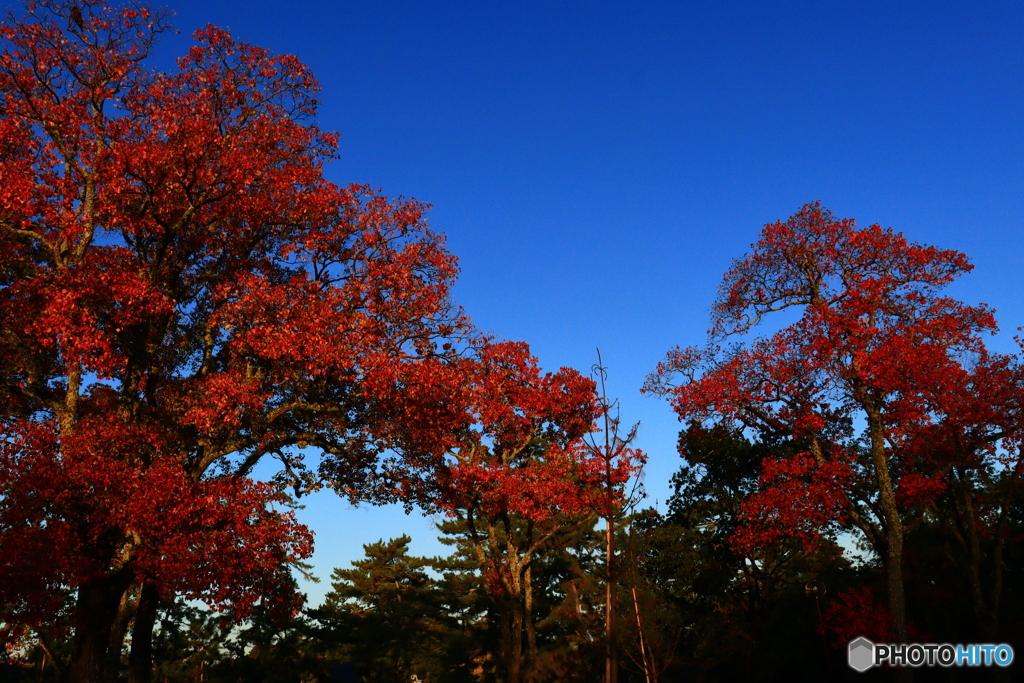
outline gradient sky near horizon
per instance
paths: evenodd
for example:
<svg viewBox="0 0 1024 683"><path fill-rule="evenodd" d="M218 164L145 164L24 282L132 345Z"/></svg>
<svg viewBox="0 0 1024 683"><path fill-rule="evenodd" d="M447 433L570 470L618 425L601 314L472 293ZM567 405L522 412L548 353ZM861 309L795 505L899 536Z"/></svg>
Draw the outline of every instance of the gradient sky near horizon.
<svg viewBox="0 0 1024 683"><path fill-rule="evenodd" d="M895 228L911 240L964 251L977 269L948 290L959 299L993 305L1003 330L990 344L996 351L1020 351L1012 337L1024 323L1020 269L1024 197L1024 2L879 2L434 2L194 2L169 2L179 36L164 36L156 58L167 65L186 50L191 32L208 22L229 29L237 39L298 57L313 69L322 84L320 126L341 133L340 158L325 171L337 183L357 182L431 203L430 225L445 235L463 270L454 296L480 328L506 339L527 341L546 370L568 365L587 373L599 347L609 370L609 393L621 400L623 423L641 422L638 445L650 455L646 475L647 503L664 509L671 474L680 466L674 443L679 426L666 400L639 394L644 377L672 346L704 342L709 309L724 271L754 243L763 224L788 217L806 202L819 200L838 216ZM328 589L331 570L362 556L362 544L409 533L415 555L445 554L429 519L394 508L352 507L327 492L309 497L299 517L318 534L314 566L323 583L307 587L314 606Z"/></svg>

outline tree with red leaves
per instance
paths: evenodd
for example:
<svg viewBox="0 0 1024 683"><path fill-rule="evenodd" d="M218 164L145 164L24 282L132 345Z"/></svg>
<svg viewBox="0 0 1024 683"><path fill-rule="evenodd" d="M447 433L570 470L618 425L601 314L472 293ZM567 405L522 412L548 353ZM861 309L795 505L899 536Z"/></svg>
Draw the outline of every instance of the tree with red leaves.
<svg viewBox="0 0 1024 683"><path fill-rule="evenodd" d="M280 485L313 486L318 478L298 460L292 446L311 445L325 453L324 473L338 490L357 497L396 491L375 476L381 445L418 417L407 405L407 375L435 353L435 340L465 331L469 324L447 297L457 263L424 224L422 203L382 198L363 186L337 187L322 178L322 164L333 156L337 137L314 126L316 79L298 60L237 42L217 27L203 28L173 74L144 67L155 38L169 26L163 13L139 7L112 9L96 1L46 0L28 5L26 16L0 25L0 351L5 359L0 371L0 620L31 626L43 622L65 588L76 591L71 681L114 681L128 628L133 625L129 679L149 681L151 636L158 600L180 594L232 609L240 616L259 599L291 612L296 604L286 565L310 554L311 534L278 508ZM249 480L253 465L267 456L281 459L285 474L275 487Z"/></svg>
<svg viewBox="0 0 1024 683"><path fill-rule="evenodd" d="M805 446L793 456L765 460L759 490L744 503L745 523L733 541L743 548L769 544L786 534L814 546L824 528L840 525L858 530L885 564L891 631L904 642L908 637L904 587L904 538L949 487L949 473L981 467L1000 456L1019 468L1018 426L1021 374L1017 364L985 351L980 334L996 329L993 315L984 305L970 306L940 295L938 290L972 268L965 254L911 243L898 234L875 225L862 229L813 202L786 221L767 225L749 255L735 262L725 278L713 310L712 341L750 331L764 316L788 308L799 308L803 315L793 325L744 346L675 349L650 377L646 389L669 393L680 419L709 422L793 440Z"/></svg>
<svg viewBox="0 0 1024 683"><path fill-rule="evenodd" d="M446 424L441 441L435 433L404 436L403 465L421 463L425 474L411 479L424 503L454 518L454 526L472 549L486 592L499 615L502 673L510 683L532 680L538 652L534 600L535 567L544 554L552 552L621 501L624 485L644 460L642 452L622 447L607 459L584 441L601 412L593 381L568 368L542 375L525 343L482 341L468 357L442 365L438 360L420 365L420 381L412 391L421 398L418 423Z"/></svg>

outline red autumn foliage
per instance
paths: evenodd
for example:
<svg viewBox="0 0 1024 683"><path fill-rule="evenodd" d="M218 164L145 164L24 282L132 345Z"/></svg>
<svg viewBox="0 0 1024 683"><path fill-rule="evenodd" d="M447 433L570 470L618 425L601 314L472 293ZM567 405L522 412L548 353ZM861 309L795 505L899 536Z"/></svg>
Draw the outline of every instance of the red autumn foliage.
<svg viewBox="0 0 1024 683"><path fill-rule="evenodd" d="M748 257L736 261L725 277L713 310L712 339L749 332L766 315L794 306L803 313L796 322L771 335L740 346L674 349L648 380L647 390L669 393L681 420L705 421L791 440L805 450L789 460L769 459L763 464L762 489L743 505L747 519L735 542L745 546L773 543L781 534L795 535L808 544L822 531L844 526L857 528L885 559L893 627L906 638L902 576L904 530L946 490L952 467L979 468L1000 454L1014 461L1018 453L1021 371L1015 360L987 353L980 336L996 328L992 313L985 305L969 306L939 294L941 288L972 268L964 254L908 242L902 235L875 225L863 229L814 203L806 205L787 221L766 225Z"/></svg>
<svg viewBox="0 0 1024 683"><path fill-rule="evenodd" d="M526 344L480 339L462 356L426 360L406 376L406 383L381 386L380 415L404 410L408 420L389 419L389 445L401 451L402 459L394 463L395 478L424 503L445 510L474 508L492 515L512 513L540 522L554 515L599 513L607 503L605 463L587 448L582 437L592 431L599 412L593 381L568 368L543 375ZM612 488L619 487L629 478L644 456L628 448L611 468ZM404 400L397 401L394 392L402 389Z"/></svg>
<svg viewBox="0 0 1024 683"><path fill-rule="evenodd" d="M849 466L841 462L828 462L818 465L808 453L790 458L771 458L763 462L759 490L740 505L745 522L730 541L741 552L752 556L757 548L771 547L785 538L797 538L808 552L821 548L821 532L831 524L843 524L847 521L843 498L843 487L848 485L853 473Z"/></svg>
<svg viewBox="0 0 1024 683"><path fill-rule="evenodd" d="M205 599L222 607L230 605L242 615L263 596L281 592L278 570L291 558L307 557L312 549L312 534L296 523L292 514L274 512L269 506L281 498L274 487L231 476L192 480L176 460L162 459L147 467L126 467L124 458L111 457L115 446L124 453L140 448L139 435L115 431L105 424L82 424L75 434L56 443L53 430L44 424L29 425L14 441L0 445L0 466L34 485L6 491L1 520L4 531L0 546L6 564L31 569L7 578L0 592L5 603L22 606L24 612L7 613L14 618L32 622L35 611L55 599L54 587L79 585L108 568L104 552L110 545L118 545L119 559L130 559L138 579L155 583L167 595L181 594L190 599ZM106 444L107 450L96 453L99 444Z"/></svg>
<svg viewBox="0 0 1024 683"><path fill-rule="evenodd" d="M425 362L409 392L417 397L415 420L405 424L399 442L404 444L403 458L391 468L421 501L457 519L482 575L483 587L498 612L503 673L509 681L530 681L538 658L533 599L534 564L562 540L622 503L624 485L645 460L639 450L621 447L609 459L583 441L601 412L593 381L568 368L543 375L525 343L477 341L472 353L444 364ZM426 419L446 425L441 438L414 426ZM419 473L407 469L415 463Z"/></svg>
<svg viewBox="0 0 1024 683"><path fill-rule="evenodd" d="M865 637L876 643L889 643L895 640L891 624L891 618L875 587L870 585L862 585L850 589L836 596L822 615L822 621L827 632L834 634L833 647L844 648L852 641L860 637Z"/></svg>
<svg viewBox="0 0 1024 683"><path fill-rule="evenodd" d="M288 482L304 488L317 480L290 448L306 443L325 453L324 472L336 488L364 498L381 492L376 471L381 445L398 435L426 439L429 426L414 425L420 398L409 390L423 373L446 367L435 341L465 334L470 324L447 297L457 263L424 222L425 204L388 199L363 186L338 187L322 178L322 165L335 154L337 136L315 126L317 80L298 60L235 41L223 30L206 26L172 73L146 67L154 39L169 26L162 11L48 0L29 5L27 16L0 25L0 348L0 417L4 434L0 450L0 608L3 618L35 623L48 617L58 588L77 591L72 681L98 680L110 675L111 648L119 648L132 617L144 660L151 592L198 597L243 613L258 599L295 606L285 565L310 554L311 535L288 514L274 511L278 490L246 478L265 455L283 460Z"/></svg>

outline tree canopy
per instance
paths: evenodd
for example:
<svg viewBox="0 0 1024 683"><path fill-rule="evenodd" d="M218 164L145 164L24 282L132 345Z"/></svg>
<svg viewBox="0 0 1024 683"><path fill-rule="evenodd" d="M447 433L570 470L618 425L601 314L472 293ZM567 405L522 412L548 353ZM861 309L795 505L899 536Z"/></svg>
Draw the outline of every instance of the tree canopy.
<svg viewBox="0 0 1024 683"><path fill-rule="evenodd" d="M317 478L294 457L291 447L311 443L325 454L326 483L359 498L392 492L376 475L376 459L398 421L413 421L407 374L437 352L435 341L468 332L468 322L447 296L457 263L423 221L426 205L385 198L362 186L338 187L322 178L322 165L334 155L336 136L316 128L316 79L298 60L235 41L223 29L205 27L173 73L154 71L146 62L156 37L169 27L162 10L108 7L98 2L42 2L0 27L0 103L3 151L0 161L0 342L5 360L0 376L4 432L0 481L1 600L10 618L33 625L53 610L53 588L68 585L77 591L73 677L80 681L112 676L125 630L134 623L133 650L139 653L139 681L143 679L156 597L182 594L245 612L256 601L279 601L286 613L296 606L285 566L311 553L311 535L274 504L279 488L249 480L252 467L264 456L277 457L297 490L313 485Z"/></svg>
<svg viewBox="0 0 1024 683"><path fill-rule="evenodd" d="M114 8L95 0L41 0L0 24L0 483L0 636L6 659L39 668L38 678L87 683L164 680L328 680L351 674L370 680L531 682L605 680L769 680L780 674L820 681L850 638L993 642L1020 639L1021 569L1024 367L1017 356L989 352L982 338L997 327L992 310L946 297L941 290L972 268L965 253L910 242L894 230L837 218L817 202L763 229L755 245L723 276L707 346L674 349L648 380L645 390L666 395L682 422L679 469L667 513L638 510L625 491L647 458L624 437L596 381L569 367L545 373L527 345L480 333L450 296L458 263L426 221L427 204L324 179L339 137L317 126L317 80L298 59L239 42L221 28L205 26L173 70L150 65L156 39L170 29L167 12L138 5ZM325 487L355 502L400 502L446 518L438 526L454 554L447 558L412 558L407 535L363 547L367 557L339 570L325 605L304 611L294 575L313 551L313 534L293 515L294 497ZM785 308L797 312L797 321L766 337L742 337ZM270 481L255 481L253 468L270 459L281 469ZM780 644L816 653L793 669ZM864 557L853 562L838 543L852 534Z"/></svg>

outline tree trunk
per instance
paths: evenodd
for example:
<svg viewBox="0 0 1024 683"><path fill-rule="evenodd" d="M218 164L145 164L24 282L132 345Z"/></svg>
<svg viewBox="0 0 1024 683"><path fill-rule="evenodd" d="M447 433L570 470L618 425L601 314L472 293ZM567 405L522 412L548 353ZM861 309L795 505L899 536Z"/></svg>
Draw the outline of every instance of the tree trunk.
<svg viewBox="0 0 1024 683"><path fill-rule="evenodd" d="M526 638L526 653L524 665L524 676L525 680L532 682L534 678L537 655L536 631L533 619L533 600L532 565L527 565L524 571L523 584L524 593L523 610L523 622Z"/></svg>
<svg viewBox="0 0 1024 683"><path fill-rule="evenodd" d="M618 678L617 591L617 571L614 538L614 518L610 514L606 519L606 663L605 683L618 683Z"/></svg>
<svg viewBox="0 0 1024 683"><path fill-rule="evenodd" d="M523 648L523 625L521 612L510 604L511 609L503 610L501 615L502 647L504 663L507 675L506 683L524 683L522 662Z"/></svg>
<svg viewBox="0 0 1024 683"><path fill-rule="evenodd" d="M131 573L123 569L88 580L79 588L75 614L74 650L68 672L69 683L117 683L121 640L114 645L132 582Z"/></svg>
<svg viewBox="0 0 1024 683"><path fill-rule="evenodd" d="M906 607L902 566L903 533L902 522L900 521L889 528L886 559L885 563L890 614L898 643L908 643L909 639L906 626ZM906 667L897 668L896 679L902 683L910 683L913 679L913 669ZM890 516L883 499L883 509Z"/></svg>
<svg viewBox="0 0 1024 683"><path fill-rule="evenodd" d="M889 471L881 403L858 378L854 383L855 393L867 415L868 428L872 458L884 521L885 534L885 556L884 560L887 580L887 590L890 614L896 639L900 643L908 643L908 636L906 618L906 604L902 564L904 537L904 525L896 503L894 489ZM901 683L910 683L913 679L913 669L902 667L897 670L897 680Z"/></svg>
<svg viewBox="0 0 1024 683"><path fill-rule="evenodd" d="M154 584L146 583L141 590L132 633L132 643L129 657L128 674L128 683L151 683L153 659L152 639L159 605L159 594Z"/></svg>
<svg viewBox="0 0 1024 683"><path fill-rule="evenodd" d="M640 614L640 606L637 594L635 571L631 565L631 571L632 575L630 588L633 602L633 608L636 622L641 660L645 683L657 683L657 676L655 669L653 658L653 654L649 653L645 641L643 621Z"/></svg>
<svg viewBox="0 0 1024 683"><path fill-rule="evenodd" d="M887 589L890 615L897 642L902 643L909 642L906 621L906 605L902 567L904 527L896 507L894 494L889 477L888 467L883 453L881 459L875 456L875 463L878 476L880 492L880 501L885 518L886 533L885 566L887 581ZM911 683L914 677L912 669L905 666L896 669L896 680L902 683Z"/></svg>

